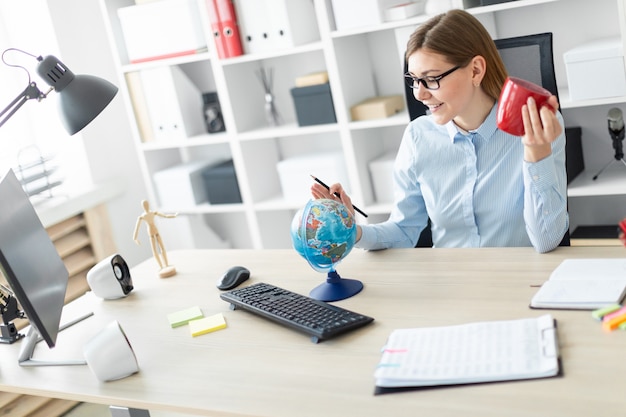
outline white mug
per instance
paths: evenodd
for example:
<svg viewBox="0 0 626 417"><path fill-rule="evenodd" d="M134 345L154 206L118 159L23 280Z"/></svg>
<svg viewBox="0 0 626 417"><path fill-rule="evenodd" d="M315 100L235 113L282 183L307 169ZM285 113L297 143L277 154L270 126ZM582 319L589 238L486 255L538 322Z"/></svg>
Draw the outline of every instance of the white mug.
<svg viewBox="0 0 626 417"><path fill-rule="evenodd" d="M86 343L83 349L84 356L89 367L99 380L105 382L120 379L136 373L139 369L136 357L132 348L123 330L117 321L114 321L106 327Z"/></svg>

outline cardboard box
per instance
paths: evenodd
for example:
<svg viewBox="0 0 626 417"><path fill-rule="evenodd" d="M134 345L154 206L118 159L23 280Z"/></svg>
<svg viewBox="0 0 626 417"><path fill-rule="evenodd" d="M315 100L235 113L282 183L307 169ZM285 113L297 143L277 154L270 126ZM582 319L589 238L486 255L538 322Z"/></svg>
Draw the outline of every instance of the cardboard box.
<svg viewBox="0 0 626 417"><path fill-rule="evenodd" d="M624 65L624 55L623 46L619 38L608 38L599 40L581 45L564 53L570 100L585 100L624 96L626 95L626 73Z"/></svg>
<svg viewBox="0 0 626 417"><path fill-rule="evenodd" d="M207 50L207 45L202 26L197 0L162 0L144 4L124 7L117 10L123 34L129 60L131 64L183 55L187 55Z"/></svg>
<svg viewBox="0 0 626 417"><path fill-rule="evenodd" d="M303 87L315 85L324 84L329 82L329 77L327 71L319 71L321 72L316 72L304 75L296 78L295 85L297 87Z"/></svg>
<svg viewBox="0 0 626 417"><path fill-rule="evenodd" d="M327 152L293 157L277 162L277 168L284 197L286 201L298 203L304 205L308 200L312 198L310 190L313 180L310 175L314 175L329 185L340 182L347 191L349 187L347 172L345 168L345 160L342 152Z"/></svg>
<svg viewBox="0 0 626 417"><path fill-rule="evenodd" d="M336 28L338 30L345 30L364 26L380 24L385 21L384 10L408 2L405 0L332 0L332 5Z"/></svg>
<svg viewBox="0 0 626 417"><path fill-rule="evenodd" d="M369 167L370 175L374 191L375 198L378 203L389 203L394 201L393 186L393 169L396 156L396 151L385 154L369 162Z"/></svg>
<svg viewBox="0 0 626 417"><path fill-rule="evenodd" d="M403 110L405 106L405 98L401 95L395 95L393 96L389 96L373 97L365 100L351 107L351 116L353 121L376 119L388 117Z"/></svg>
<svg viewBox="0 0 626 417"><path fill-rule="evenodd" d="M232 159L213 166L202 171L202 175L207 195L208 202L211 204L236 204L242 202L240 191L234 166Z"/></svg>
<svg viewBox="0 0 626 417"><path fill-rule="evenodd" d="M154 173L153 178L161 207L191 207L201 203L207 202L208 198L204 181L202 175L204 171L216 165L219 161L197 161L193 162L181 164Z"/></svg>
<svg viewBox="0 0 626 417"><path fill-rule="evenodd" d="M305 87L298 87L291 89L291 94L293 99L299 126L304 126L331 123L336 123L336 117L329 82L323 84L313 85Z"/></svg>

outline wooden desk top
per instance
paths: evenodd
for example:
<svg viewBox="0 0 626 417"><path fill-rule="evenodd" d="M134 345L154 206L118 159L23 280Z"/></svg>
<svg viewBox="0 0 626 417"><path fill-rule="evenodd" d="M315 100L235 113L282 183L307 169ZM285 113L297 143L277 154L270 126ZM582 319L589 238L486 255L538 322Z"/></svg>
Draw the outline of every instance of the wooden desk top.
<svg viewBox="0 0 626 417"><path fill-rule="evenodd" d="M323 417L342 416L524 416L598 416L623 415L626 403L623 378L626 373L626 331L604 332L588 311L531 310L527 305L539 285L563 259L577 257L625 257L624 248L569 247L538 255L532 248L464 249L418 249L371 252L356 250L337 268L342 277L361 279L366 286L360 294L335 304L375 317L375 323L344 336L315 344L306 336L243 311L231 311L215 286L216 279L231 265L246 265L253 274L247 283L268 282L306 295L326 277L312 270L293 250L201 250L172 252L169 257L179 274L166 280L158 278L155 261L150 259L131 270L135 289L126 299L101 301L90 293L65 308L67 317L94 310L95 316L59 334L56 348L49 350L44 344L36 349L35 359L79 356L84 342L113 320L120 321L138 357L140 372L125 379L101 384L86 366L22 368L17 365L18 344L0 346L0 390L136 408L212 416ZM375 396L373 374L387 336L396 328L458 324L474 321L533 317L550 312L557 320L564 376L555 378L449 387ZM196 305L207 315L223 312L228 325L227 329L192 338L187 326L171 329L166 315Z"/></svg>

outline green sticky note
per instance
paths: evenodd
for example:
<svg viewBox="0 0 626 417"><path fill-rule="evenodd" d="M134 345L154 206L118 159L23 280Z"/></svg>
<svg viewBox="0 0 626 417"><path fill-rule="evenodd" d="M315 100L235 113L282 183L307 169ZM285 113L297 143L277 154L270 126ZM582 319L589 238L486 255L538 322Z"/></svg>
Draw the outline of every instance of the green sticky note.
<svg viewBox="0 0 626 417"><path fill-rule="evenodd" d="M189 321L189 326L191 334L194 337L212 332L221 329L226 328L226 323L222 313L220 313L207 317L195 320Z"/></svg>
<svg viewBox="0 0 626 417"><path fill-rule="evenodd" d="M192 320L200 319L204 316L198 305L190 308L169 314L167 317L170 324L172 328L178 327L184 325L188 323Z"/></svg>

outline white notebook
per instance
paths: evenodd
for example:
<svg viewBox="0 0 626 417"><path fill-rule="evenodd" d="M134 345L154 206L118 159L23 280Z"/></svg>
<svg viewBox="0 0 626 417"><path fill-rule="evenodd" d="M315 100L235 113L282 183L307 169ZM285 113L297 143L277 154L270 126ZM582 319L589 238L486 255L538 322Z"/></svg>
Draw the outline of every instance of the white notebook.
<svg viewBox="0 0 626 417"><path fill-rule="evenodd" d="M551 315L547 314L536 318L478 322L451 326L399 329L392 332L383 350L382 356L375 372L376 393L381 394L402 388L501 381L550 377L559 374L558 345L556 334L556 324Z"/></svg>
<svg viewBox="0 0 626 417"><path fill-rule="evenodd" d="M566 259L552 272L549 278L540 288L531 300L530 307L535 308L562 309L573 309L594 310L610 304L619 304L626 294L626 258L585 258L583 259Z"/></svg>

